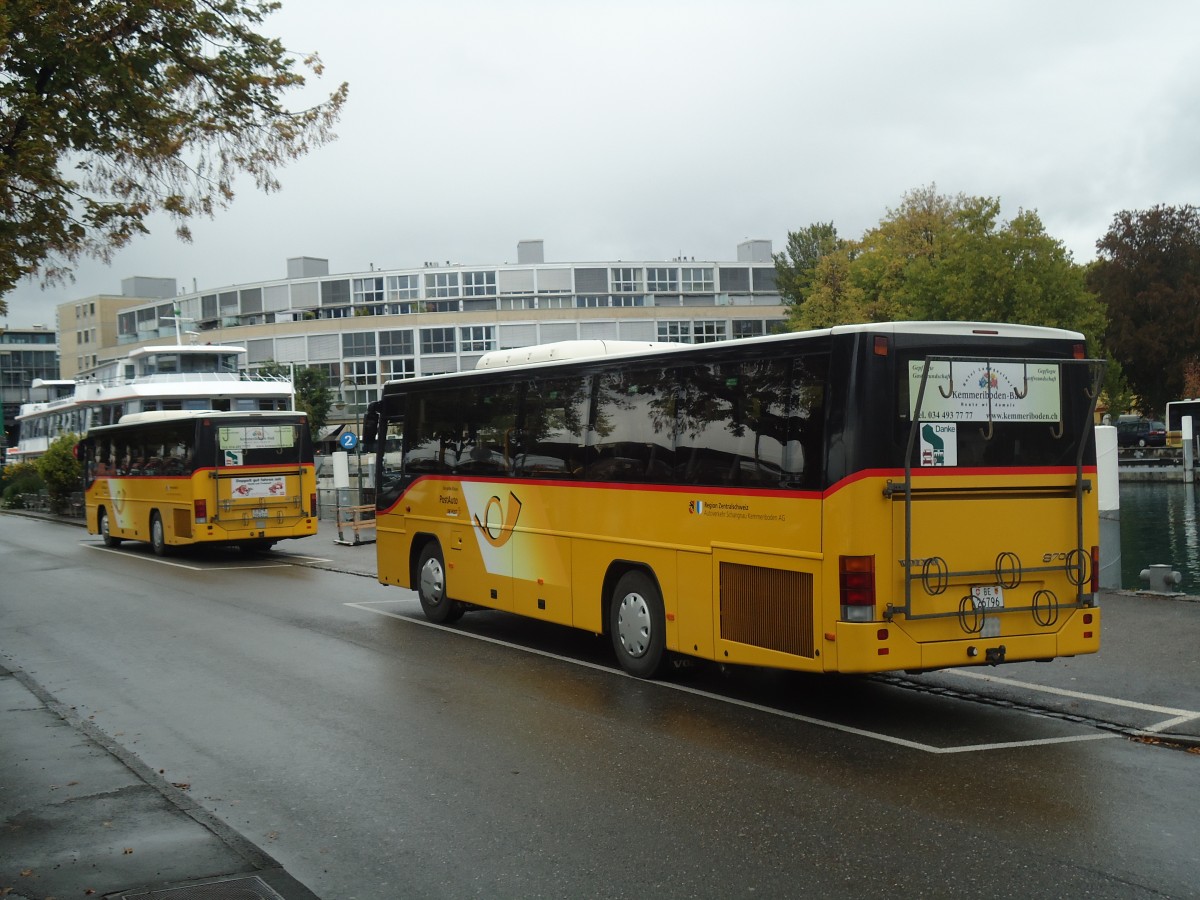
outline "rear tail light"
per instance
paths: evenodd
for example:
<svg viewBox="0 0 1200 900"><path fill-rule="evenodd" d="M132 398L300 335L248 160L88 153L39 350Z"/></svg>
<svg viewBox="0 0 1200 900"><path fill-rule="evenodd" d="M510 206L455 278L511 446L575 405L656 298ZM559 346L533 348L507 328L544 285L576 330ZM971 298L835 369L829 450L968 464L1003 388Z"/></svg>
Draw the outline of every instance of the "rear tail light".
<svg viewBox="0 0 1200 900"><path fill-rule="evenodd" d="M310 493L310 516L315 519L318 515L317 496L317 492Z"/></svg>
<svg viewBox="0 0 1200 900"><path fill-rule="evenodd" d="M1077 343L1073 345L1073 355L1075 359L1086 359L1086 345L1082 343Z"/></svg>
<svg viewBox="0 0 1200 900"><path fill-rule="evenodd" d="M1100 547L1094 544L1091 550L1091 580L1090 589L1093 594L1099 593L1100 589Z"/></svg>
<svg viewBox="0 0 1200 900"><path fill-rule="evenodd" d="M841 619L850 622L870 622L874 620L876 598L874 570L874 556L841 556L839 562L839 577L841 608Z"/></svg>
<svg viewBox="0 0 1200 900"><path fill-rule="evenodd" d="M194 516L196 524L202 524L207 522L207 507L206 500L197 498L194 502Z"/></svg>

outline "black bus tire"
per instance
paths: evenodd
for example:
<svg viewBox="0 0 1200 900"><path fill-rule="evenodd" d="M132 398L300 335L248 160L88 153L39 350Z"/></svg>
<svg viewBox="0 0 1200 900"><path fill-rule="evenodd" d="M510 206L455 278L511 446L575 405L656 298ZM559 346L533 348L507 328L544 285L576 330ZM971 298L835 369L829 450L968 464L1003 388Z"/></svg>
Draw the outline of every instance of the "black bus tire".
<svg viewBox="0 0 1200 900"><path fill-rule="evenodd" d="M665 611L660 591L652 578L641 570L630 570L619 579L611 597L609 607L609 631L614 650L621 668L629 674L641 678L652 678L658 673L665 656Z"/></svg>
<svg viewBox="0 0 1200 900"><path fill-rule="evenodd" d="M417 590L423 612L428 620L441 624L448 624L460 619L464 611L462 604L448 597L446 590L445 564L439 544L435 541L429 541L421 551L417 568Z"/></svg>
<svg viewBox="0 0 1200 900"><path fill-rule="evenodd" d="M110 532L108 515L105 509L101 508L98 513L98 530L102 538L103 544L107 547L118 547L121 543L123 539L112 536Z"/></svg>
<svg viewBox="0 0 1200 900"><path fill-rule="evenodd" d="M165 539L165 531L160 513L157 510L151 513L150 526L150 542L154 553L158 556L163 557L169 555L169 549Z"/></svg>

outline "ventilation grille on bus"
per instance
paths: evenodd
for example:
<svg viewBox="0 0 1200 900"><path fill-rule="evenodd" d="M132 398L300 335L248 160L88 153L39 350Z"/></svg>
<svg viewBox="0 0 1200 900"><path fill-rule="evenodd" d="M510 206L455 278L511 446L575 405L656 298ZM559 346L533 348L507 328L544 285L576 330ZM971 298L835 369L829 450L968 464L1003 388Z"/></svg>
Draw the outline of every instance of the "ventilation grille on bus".
<svg viewBox="0 0 1200 900"><path fill-rule="evenodd" d="M720 632L723 639L810 658L815 657L813 607L813 579L812 574L729 563L720 563Z"/></svg>

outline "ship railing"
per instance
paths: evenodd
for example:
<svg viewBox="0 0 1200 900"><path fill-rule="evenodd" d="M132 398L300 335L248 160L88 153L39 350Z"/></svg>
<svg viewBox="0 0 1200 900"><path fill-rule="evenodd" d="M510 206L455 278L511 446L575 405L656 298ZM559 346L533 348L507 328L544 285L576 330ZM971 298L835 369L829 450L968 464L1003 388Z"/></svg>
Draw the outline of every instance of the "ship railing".
<svg viewBox="0 0 1200 900"><path fill-rule="evenodd" d="M290 378L280 375L245 372L172 372L135 376L131 378L120 376L92 379L86 383L107 387L116 387L124 385L151 383L204 382L220 382L290 383Z"/></svg>

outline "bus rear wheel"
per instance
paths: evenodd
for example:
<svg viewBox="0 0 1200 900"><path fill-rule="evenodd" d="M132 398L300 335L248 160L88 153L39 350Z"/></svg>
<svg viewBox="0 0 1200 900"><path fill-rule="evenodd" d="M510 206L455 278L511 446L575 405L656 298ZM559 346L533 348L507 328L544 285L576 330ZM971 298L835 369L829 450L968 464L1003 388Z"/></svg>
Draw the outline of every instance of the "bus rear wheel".
<svg viewBox="0 0 1200 900"><path fill-rule="evenodd" d="M436 541L431 541L422 549L417 568L417 590L421 605L426 618L435 623L448 624L458 620L463 615L464 609L462 604L449 598L446 592L445 565L440 547Z"/></svg>
<svg viewBox="0 0 1200 900"><path fill-rule="evenodd" d="M103 544L107 547L116 547L120 545L122 540L111 535L108 516L106 510L100 509L98 515L98 529L102 537Z"/></svg>
<svg viewBox="0 0 1200 900"><path fill-rule="evenodd" d="M609 628L611 640L620 666L629 674L641 678L651 678L659 671L665 655L665 613L661 594L653 579L641 570L630 570L619 579L611 597L609 609Z"/></svg>
<svg viewBox="0 0 1200 900"><path fill-rule="evenodd" d="M165 539L165 532L161 516L156 510L151 514L150 527L150 542L154 553L158 556L163 557L168 555L169 549Z"/></svg>

